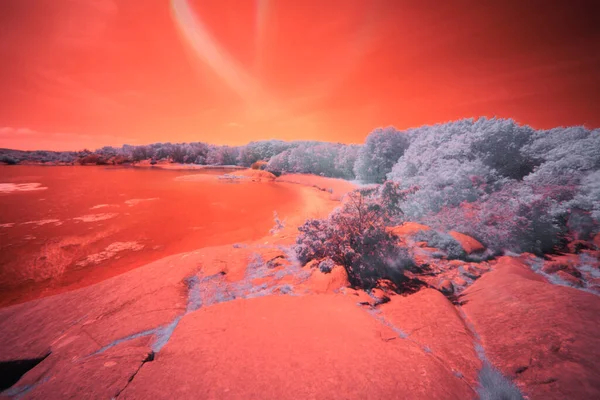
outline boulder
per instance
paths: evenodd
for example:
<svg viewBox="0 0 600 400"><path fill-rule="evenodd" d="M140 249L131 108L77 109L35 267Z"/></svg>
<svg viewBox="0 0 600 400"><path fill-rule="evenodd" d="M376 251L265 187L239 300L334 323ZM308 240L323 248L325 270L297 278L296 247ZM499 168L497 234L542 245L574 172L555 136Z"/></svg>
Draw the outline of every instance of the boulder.
<svg viewBox="0 0 600 400"><path fill-rule="evenodd" d="M390 301L390 297L385 291L380 288L374 288L370 290L370 294L374 299L375 300L373 304L377 305L385 303L389 301Z"/></svg>
<svg viewBox="0 0 600 400"><path fill-rule="evenodd" d="M542 271L549 274L553 274L562 271L573 276L578 278L581 277L581 273L578 271L574 265L569 263L565 263L561 261L548 261L543 264Z"/></svg>
<svg viewBox="0 0 600 400"><path fill-rule="evenodd" d="M581 287L584 285L583 284L580 279L564 270L560 270L554 274L562 280L573 286L577 287Z"/></svg>
<svg viewBox="0 0 600 400"><path fill-rule="evenodd" d="M351 288L343 288L340 292L352 300L355 304L370 305L375 305L376 299L371 296L363 290L358 290Z"/></svg>
<svg viewBox="0 0 600 400"><path fill-rule="evenodd" d="M388 228L388 230L398 236L408 236L413 235L421 231L427 231L431 229L429 226L424 225L414 222L406 222L401 225L394 227Z"/></svg>
<svg viewBox="0 0 600 400"><path fill-rule="evenodd" d="M591 243L587 241L581 240L572 240L574 241L570 241L567 245L569 252L573 254L577 254L581 252L581 250L586 250L593 249L594 245Z"/></svg>
<svg viewBox="0 0 600 400"><path fill-rule="evenodd" d="M451 267L460 267L465 265L465 262L461 260L451 260L448 262L448 266Z"/></svg>
<svg viewBox="0 0 600 400"><path fill-rule="evenodd" d="M308 283L311 290L315 293L331 293L339 290L344 287L348 287L349 285L347 272L343 266L335 265L329 273L323 273L317 268L314 269Z"/></svg>
<svg viewBox="0 0 600 400"><path fill-rule="evenodd" d="M485 251L485 247L478 241L470 236L455 231L451 231L447 233L452 236L455 240L459 242L459 243L463 249L467 254L471 254L477 252Z"/></svg>

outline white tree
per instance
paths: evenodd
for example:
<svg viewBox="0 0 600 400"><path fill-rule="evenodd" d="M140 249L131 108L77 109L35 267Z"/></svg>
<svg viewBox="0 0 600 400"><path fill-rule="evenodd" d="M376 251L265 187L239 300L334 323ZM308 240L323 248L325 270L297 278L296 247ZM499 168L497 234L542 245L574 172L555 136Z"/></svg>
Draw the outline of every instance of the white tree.
<svg viewBox="0 0 600 400"><path fill-rule="evenodd" d="M391 127L375 129L368 135L364 145L360 148L354 170L356 177L361 180L368 183L381 183L386 179L386 175L390 172L393 166L404 153L410 143L406 134Z"/></svg>

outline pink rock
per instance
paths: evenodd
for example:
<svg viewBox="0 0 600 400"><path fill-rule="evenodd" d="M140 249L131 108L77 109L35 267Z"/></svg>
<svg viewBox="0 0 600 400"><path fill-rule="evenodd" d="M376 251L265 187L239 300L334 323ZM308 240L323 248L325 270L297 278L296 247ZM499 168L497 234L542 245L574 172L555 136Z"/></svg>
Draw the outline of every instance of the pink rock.
<svg viewBox="0 0 600 400"><path fill-rule="evenodd" d="M314 293L324 293L336 291L344 287L348 287L349 285L347 272L343 266L337 265L333 267L330 273L323 273L317 268L314 269L308 283Z"/></svg>
<svg viewBox="0 0 600 400"><path fill-rule="evenodd" d="M451 231L447 233L453 237L453 238L459 242L464 251L468 254L485 250L485 247L478 241L470 236L455 231Z"/></svg>
<svg viewBox="0 0 600 400"><path fill-rule="evenodd" d="M413 222L406 222L401 225L395 227L389 228L390 231L398 236L408 236L413 235L417 233L422 230L427 231L432 229L428 226Z"/></svg>
<svg viewBox="0 0 600 400"><path fill-rule="evenodd" d="M459 286L465 286L467 282L462 278L460 277L456 277L453 281L455 282L453 283Z"/></svg>
<svg viewBox="0 0 600 400"><path fill-rule="evenodd" d="M153 362L145 364L121 395L125 399L162 398L195 399L199 398L244 399L258 398L265 399L338 398L342 392L344 398L397 398L399 393L410 394L410 399L470 399L475 397L474 390L441 363L412 341L400 339L395 332L343 295L313 295L304 297L274 296L222 303L190 314L183 318L169 342Z"/></svg>
<svg viewBox="0 0 600 400"><path fill-rule="evenodd" d="M565 270L558 270L560 271L556 272L556 276L560 278L570 284L577 287L582 287L583 285L580 279L579 279L571 274L566 272Z"/></svg>
<svg viewBox="0 0 600 400"><path fill-rule="evenodd" d="M440 358L449 369L463 375L471 385L476 386L477 374L481 364L475 351L473 337L464 324L456 309L444 295L434 289L425 289L408 297L396 296L389 302L379 307L384 317L395 326L407 334L410 339L431 350L433 355Z"/></svg>
<svg viewBox="0 0 600 400"><path fill-rule="evenodd" d="M600 398L600 337L597 333L600 329L600 303L598 296L572 288L551 284L516 258L501 257L492 272L485 274L463 293L466 303L462 308L480 336L488 358L508 377L513 378L526 395L533 399L585 399Z"/></svg>

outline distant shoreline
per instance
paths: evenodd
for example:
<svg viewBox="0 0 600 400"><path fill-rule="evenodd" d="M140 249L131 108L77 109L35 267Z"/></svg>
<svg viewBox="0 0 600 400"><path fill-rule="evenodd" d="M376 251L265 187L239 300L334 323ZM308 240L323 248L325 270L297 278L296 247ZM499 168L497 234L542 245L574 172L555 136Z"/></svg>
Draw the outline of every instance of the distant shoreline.
<svg viewBox="0 0 600 400"><path fill-rule="evenodd" d="M67 166L81 166L86 167L90 166L117 167L152 168L170 170L192 170L215 169L233 169L240 170L247 169L247 167L234 165L208 165L192 164L170 163L158 163L153 165L148 162L125 163L119 164L107 164L85 163L79 163L43 162L31 162L25 161L15 164L11 164L3 162L0 162L0 166L8 166L12 167L17 166L40 166L44 167Z"/></svg>

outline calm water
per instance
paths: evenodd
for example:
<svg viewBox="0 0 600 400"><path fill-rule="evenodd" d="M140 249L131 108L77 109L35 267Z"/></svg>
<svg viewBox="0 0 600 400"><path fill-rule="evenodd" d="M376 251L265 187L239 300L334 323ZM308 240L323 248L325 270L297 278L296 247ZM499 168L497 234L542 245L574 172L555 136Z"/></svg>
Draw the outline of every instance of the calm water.
<svg viewBox="0 0 600 400"><path fill-rule="evenodd" d="M0 166L0 306L87 285L145 264L168 255L203 247L256 239L266 235L273 224L273 210L284 217L296 207L299 200L292 187L274 183L232 183L221 181L180 181L177 177L196 173L223 174L225 170L185 171L108 167L70 167Z"/></svg>

